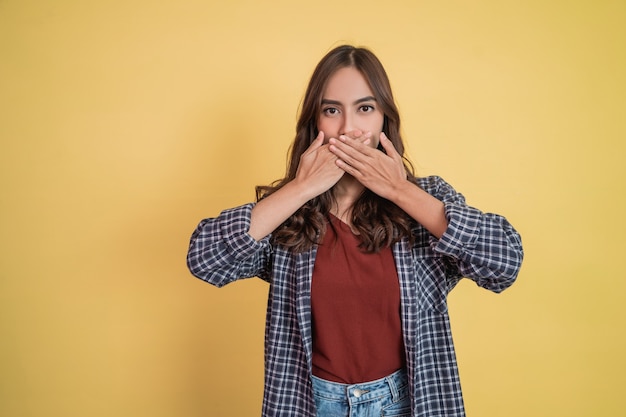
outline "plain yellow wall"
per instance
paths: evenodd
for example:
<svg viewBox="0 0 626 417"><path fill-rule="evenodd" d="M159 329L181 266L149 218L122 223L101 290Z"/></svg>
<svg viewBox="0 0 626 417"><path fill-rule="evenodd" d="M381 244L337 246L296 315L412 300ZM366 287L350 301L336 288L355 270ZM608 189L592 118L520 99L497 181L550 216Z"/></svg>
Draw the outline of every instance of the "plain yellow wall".
<svg viewBox="0 0 626 417"><path fill-rule="evenodd" d="M0 416L63 416L259 416L262 391L263 332L267 285L254 279L218 290L190 276L184 262L189 236L199 220L254 198L254 186L281 177L301 97L315 63L331 48L344 41L372 47L388 69L403 118L410 157L421 175L440 174L466 195L470 204L506 215L523 235L527 257L517 284L499 296L463 282L449 298L468 416L614 416L624 412L626 379L624 238L626 107L626 4L622 1L315 1L151 1L5 0L0 2L0 257Z"/></svg>

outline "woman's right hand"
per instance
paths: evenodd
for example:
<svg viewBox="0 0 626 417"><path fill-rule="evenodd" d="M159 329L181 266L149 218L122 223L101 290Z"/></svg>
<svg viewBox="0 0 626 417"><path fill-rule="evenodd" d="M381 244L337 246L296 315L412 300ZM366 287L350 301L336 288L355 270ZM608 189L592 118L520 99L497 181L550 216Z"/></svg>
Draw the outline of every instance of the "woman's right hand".
<svg viewBox="0 0 626 417"><path fill-rule="evenodd" d="M260 201L252 208L249 233L254 239L259 240L271 233L282 223L308 201L333 187L344 175L345 171L338 166L336 162L338 158L330 152L328 143L324 144L324 133L320 132L305 152L301 156L295 178L278 190ZM370 135L357 130L348 134L350 138L366 141Z"/></svg>
<svg viewBox="0 0 626 417"><path fill-rule="evenodd" d="M304 193L311 199L323 193L333 187L341 178L345 172L337 166L336 162L338 158L329 150L329 144L324 144L324 133L320 132L305 152L301 155L295 179L293 180L294 184L301 188Z"/></svg>

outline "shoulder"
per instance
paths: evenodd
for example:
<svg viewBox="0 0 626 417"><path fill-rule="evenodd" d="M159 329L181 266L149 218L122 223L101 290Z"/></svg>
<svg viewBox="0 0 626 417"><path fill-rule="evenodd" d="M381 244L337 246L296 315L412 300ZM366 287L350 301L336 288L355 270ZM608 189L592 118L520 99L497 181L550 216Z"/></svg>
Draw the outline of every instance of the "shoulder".
<svg viewBox="0 0 626 417"><path fill-rule="evenodd" d="M437 175L433 175L429 176L423 177L418 177L414 180L418 186L428 192L435 191L443 185L448 185L448 183L441 177Z"/></svg>
<svg viewBox="0 0 626 417"><path fill-rule="evenodd" d="M465 197L454 189L455 188L439 176L433 175L434 176L420 177L415 179L415 183L422 189L445 204L457 204L464 205L466 204Z"/></svg>
<svg viewBox="0 0 626 417"><path fill-rule="evenodd" d="M415 183L422 189L432 195L438 198L447 194L454 191L453 187L441 177L436 175L431 175L433 176L419 177L415 179Z"/></svg>

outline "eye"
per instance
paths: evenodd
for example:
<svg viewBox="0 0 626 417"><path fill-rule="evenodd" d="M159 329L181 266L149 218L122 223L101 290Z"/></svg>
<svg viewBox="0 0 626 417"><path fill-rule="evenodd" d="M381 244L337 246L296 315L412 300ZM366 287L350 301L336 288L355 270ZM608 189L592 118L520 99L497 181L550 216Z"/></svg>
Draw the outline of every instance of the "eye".
<svg viewBox="0 0 626 417"><path fill-rule="evenodd" d="M371 105L363 105L359 107L359 111L362 112L371 112L375 110L375 108Z"/></svg>
<svg viewBox="0 0 626 417"><path fill-rule="evenodd" d="M337 108L331 107L327 107L322 110L322 113L327 116L331 116L336 115L340 112L339 111Z"/></svg>

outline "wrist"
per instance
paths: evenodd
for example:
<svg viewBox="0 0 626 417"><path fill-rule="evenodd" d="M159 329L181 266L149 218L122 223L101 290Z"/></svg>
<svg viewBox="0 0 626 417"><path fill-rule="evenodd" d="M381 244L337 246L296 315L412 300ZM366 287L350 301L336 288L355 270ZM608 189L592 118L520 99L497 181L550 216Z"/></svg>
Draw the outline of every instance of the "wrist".
<svg viewBox="0 0 626 417"><path fill-rule="evenodd" d="M406 200L412 199L412 195L417 187L416 185L407 179L398 183L394 186L392 194L389 200L401 207Z"/></svg>
<svg viewBox="0 0 626 417"><path fill-rule="evenodd" d="M313 198L317 196L312 187L308 185L305 181L296 178L286 184L283 188L289 195L293 200L298 202L300 207L301 206Z"/></svg>

